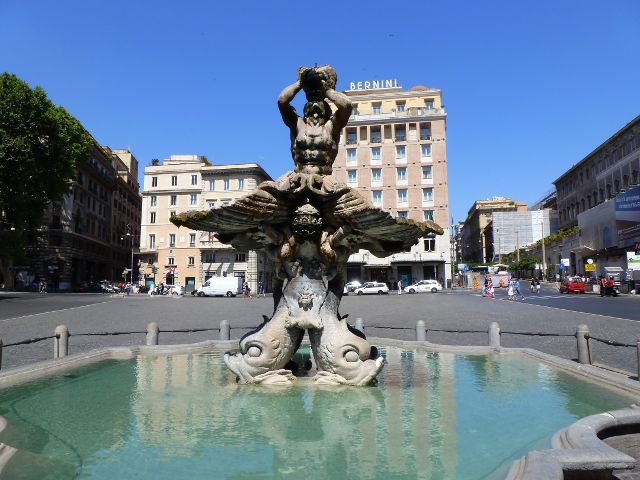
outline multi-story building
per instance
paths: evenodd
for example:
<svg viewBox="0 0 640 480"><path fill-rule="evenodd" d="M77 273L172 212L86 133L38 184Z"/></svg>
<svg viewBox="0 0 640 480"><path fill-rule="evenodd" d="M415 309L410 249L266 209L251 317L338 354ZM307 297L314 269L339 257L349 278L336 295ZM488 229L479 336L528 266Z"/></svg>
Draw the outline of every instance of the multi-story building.
<svg viewBox="0 0 640 480"><path fill-rule="evenodd" d="M404 284L423 279L437 279L446 282L451 276L451 253L449 221L446 148L446 114L441 102L441 90L418 85L405 90L397 86L397 81L352 82L351 89L345 92L354 105L353 113L342 135L333 169L333 177L356 189L374 204L396 216L422 221L433 220L444 229L445 235L425 237L409 251L384 258L378 258L363 250L349 258L347 269L347 279L365 281L373 280L388 282L393 286L401 279Z"/></svg>
<svg viewBox="0 0 640 480"><path fill-rule="evenodd" d="M561 244L551 245L547 250L547 261L553 265L562 266L562 271L569 274L584 273L596 275L614 275L622 281L635 279L636 284L640 283L640 115L627 124L553 182L556 189L560 228L569 229Z"/></svg>
<svg viewBox="0 0 640 480"><path fill-rule="evenodd" d="M116 176L116 188L113 193L112 206L111 238L112 250L112 269L110 278L115 279L122 278L125 268L133 269L131 274L124 275L128 281L135 281L138 277L136 269L138 262L134 262L134 252L138 251L140 242L140 228L142 209L142 200L139 192L138 173L138 161L129 149L111 149L107 147L102 148L111 156Z"/></svg>
<svg viewBox="0 0 640 480"><path fill-rule="evenodd" d="M173 155L161 164L156 159L144 171L143 210L141 232L141 257L143 273L148 285L154 283L181 284L189 291L213 276L240 276L249 283L253 291L257 291L258 282L262 282L268 292L272 284L272 267L263 252L234 250L231 246L220 243L215 236L215 232L200 232L174 226L170 221L171 216L189 210L204 210L227 204L249 193L260 183L271 178L258 164L253 163L226 165L211 165L205 157L195 155Z"/></svg>
<svg viewBox="0 0 640 480"><path fill-rule="evenodd" d="M130 252L130 247L122 250L119 242L114 235L114 222L121 214L115 200L121 190L126 192L130 201L123 214L130 225L136 225L140 214L140 204L137 191L134 172L137 167L132 163L117 163L112 150L98 145L94 140L86 158L77 164L75 176L70 185L70 191L62 200L51 205L43 215L43 235L30 249L30 264L16 269L16 289L29 288L33 281L46 280L50 291L82 290L88 288L89 284L102 280L117 280L122 278L120 274L128 262L124 263L119 255Z"/></svg>
<svg viewBox="0 0 640 480"><path fill-rule="evenodd" d="M493 249L493 261L502 261L501 256L518 250L556 232L558 228L557 211L548 209L521 211L494 211L488 228L491 229Z"/></svg>
<svg viewBox="0 0 640 480"><path fill-rule="evenodd" d="M462 228L462 240L461 244L463 261L468 262L472 262L481 263L493 261L494 253L494 245L495 241L491 224L492 217L494 212L522 212L527 211L527 204L522 202L517 202L508 198L496 196L485 200L477 200L468 211L468 215Z"/></svg>

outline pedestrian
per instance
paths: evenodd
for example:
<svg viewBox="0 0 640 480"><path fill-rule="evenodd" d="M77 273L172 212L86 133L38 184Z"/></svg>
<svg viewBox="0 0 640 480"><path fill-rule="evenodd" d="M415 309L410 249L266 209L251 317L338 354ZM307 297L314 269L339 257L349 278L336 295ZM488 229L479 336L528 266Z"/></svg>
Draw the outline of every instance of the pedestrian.
<svg viewBox="0 0 640 480"><path fill-rule="evenodd" d="M516 277L514 280L514 293L516 300L519 295L522 301L525 298L521 291L521 286L518 278Z"/></svg>
<svg viewBox="0 0 640 480"><path fill-rule="evenodd" d="M599 278L600 294L601 297L604 297L606 288L606 281L604 277L604 276L601 275Z"/></svg>
<svg viewBox="0 0 640 480"><path fill-rule="evenodd" d="M258 297L263 296L265 296L264 287L263 282L260 281L258 284Z"/></svg>
<svg viewBox="0 0 640 480"><path fill-rule="evenodd" d="M536 278L536 293L539 294L540 292L541 285L540 283L540 279Z"/></svg>
<svg viewBox="0 0 640 480"><path fill-rule="evenodd" d="M512 282L510 282L508 288L507 292L508 300L514 300L514 287Z"/></svg>
<svg viewBox="0 0 640 480"><path fill-rule="evenodd" d="M399 280L397 284L398 290L398 291L399 296L402 292L403 284L402 280Z"/></svg>
<svg viewBox="0 0 640 480"><path fill-rule="evenodd" d="M534 293L536 283L535 282L535 278L533 277L531 278L530 287L531 293Z"/></svg>

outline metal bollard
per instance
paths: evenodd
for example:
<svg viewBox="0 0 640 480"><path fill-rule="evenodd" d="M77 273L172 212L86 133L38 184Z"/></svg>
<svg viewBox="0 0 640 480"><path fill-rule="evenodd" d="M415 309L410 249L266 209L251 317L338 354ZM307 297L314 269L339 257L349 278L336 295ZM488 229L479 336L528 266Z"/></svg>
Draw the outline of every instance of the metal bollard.
<svg viewBox="0 0 640 480"><path fill-rule="evenodd" d="M60 325L56 327L54 334L54 359L66 357L68 354L69 348L69 331L66 325Z"/></svg>
<svg viewBox="0 0 640 480"><path fill-rule="evenodd" d="M219 333L219 339L222 340L230 340L230 325L228 320L223 320L220 322Z"/></svg>
<svg viewBox="0 0 640 480"><path fill-rule="evenodd" d="M354 328L358 330L362 333L365 334L365 329L364 322L362 318L358 317L356 320Z"/></svg>
<svg viewBox="0 0 640 480"><path fill-rule="evenodd" d="M637 378L640 382L640 337L638 337L637 342L637 347L638 367L638 374ZM1 339L0 341L0 364L1 362Z"/></svg>
<svg viewBox="0 0 640 480"><path fill-rule="evenodd" d="M157 322L151 322L147 325L146 342L146 346L157 346L159 339L159 328Z"/></svg>
<svg viewBox="0 0 640 480"><path fill-rule="evenodd" d="M500 327L498 322L490 322L488 333L489 337L489 346L492 348L500 348Z"/></svg>
<svg viewBox="0 0 640 480"><path fill-rule="evenodd" d="M591 364L591 359L589 343L590 330L588 326L584 324L577 325L576 334L577 343L578 359L579 363L584 364Z"/></svg>
<svg viewBox="0 0 640 480"><path fill-rule="evenodd" d="M419 341L426 341L426 326L425 321L421 320L416 321L416 340Z"/></svg>

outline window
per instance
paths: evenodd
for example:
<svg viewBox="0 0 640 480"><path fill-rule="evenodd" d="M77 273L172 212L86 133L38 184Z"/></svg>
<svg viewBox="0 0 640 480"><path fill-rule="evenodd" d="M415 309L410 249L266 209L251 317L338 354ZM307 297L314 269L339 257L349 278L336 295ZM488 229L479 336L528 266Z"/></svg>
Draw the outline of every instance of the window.
<svg viewBox="0 0 640 480"><path fill-rule="evenodd" d="M399 182L406 182L407 180L407 171L406 167L399 167L401 168L396 168L397 180Z"/></svg>
<svg viewBox="0 0 640 480"><path fill-rule="evenodd" d="M428 124L421 124L420 129L420 140L431 140L431 134L430 125Z"/></svg>
<svg viewBox="0 0 640 480"><path fill-rule="evenodd" d="M352 164L357 162L357 150L354 148L350 149L347 149L346 153L347 157L347 162L348 164Z"/></svg>
<svg viewBox="0 0 640 480"><path fill-rule="evenodd" d="M175 264L175 260L174 257L168 257L167 262L169 265L173 265Z"/></svg>
<svg viewBox="0 0 640 480"><path fill-rule="evenodd" d="M194 233L190 233L189 236L189 246L191 247L195 247L196 245L196 234Z"/></svg>
<svg viewBox="0 0 640 480"><path fill-rule="evenodd" d="M188 259L188 265L190 266L194 266L195 264L195 257L191 256L189 256Z"/></svg>
<svg viewBox="0 0 640 480"><path fill-rule="evenodd" d="M239 190L243 190L244 188L244 179L240 178L239 180L238 178L238 188Z"/></svg>
<svg viewBox="0 0 640 480"><path fill-rule="evenodd" d="M151 186L153 187L157 187L158 183L158 179L155 175L151 180L152 180Z"/></svg>
<svg viewBox="0 0 640 480"><path fill-rule="evenodd" d="M398 204L405 204L408 202L407 193L407 189L401 189L397 190L397 200Z"/></svg>
<svg viewBox="0 0 640 480"><path fill-rule="evenodd" d="M425 221L433 221L433 210L425 210L423 213L424 222Z"/></svg>
<svg viewBox="0 0 640 480"><path fill-rule="evenodd" d="M223 190L229 190L230 188L230 183L229 179L224 179L223 182Z"/></svg>
<svg viewBox="0 0 640 480"><path fill-rule="evenodd" d="M177 186L178 182L177 180L177 176L176 175L172 175L174 176L171 176L171 185L173 186Z"/></svg>
<svg viewBox="0 0 640 480"><path fill-rule="evenodd" d="M149 237L149 249L154 249L156 248L155 239L155 234L150 234Z"/></svg>
<svg viewBox="0 0 640 480"><path fill-rule="evenodd" d="M347 173L347 183L352 184L357 184L357 170L348 170Z"/></svg>
<svg viewBox="0 0 640 480"><path fill-rule="evenodd" d="M177 205L177 195L171 195L170 198L170 206L174 206Z"/></svg>
<svg viewBox="0 0 640 480"><path fill-rule="evenodd" d="M196 205L197 203L197 194L190 194L190 205Z"/></svg>
<svg viewBox="0 0 640 480"><path fill-rule="evenodd" d="M170 217L175 216L177 212L175 211L170 211Z"/></svg>
<svg viewBox="0 0 640 480"><path fill-rule="evenodd" d="M381 148L379 147L372 147L371 150L371 156L372 162L378 162L378 164L381 160Z"/></svg>
<svg viewBox="0 0 640 480"><path fill-rule="evenodd" d="M372 104L373 112L373 114L380 114L381 112L381 103L377 102Z"/></svg>
<svg viewBox="0 0 640 480"><path fill-rule="evenodd" d="M425 180L432 180L432 167L430 166L423 166L422 169L422 179Z"/></svg>
<svg viewBox="0 0 640 480"><path fill-rule="evenodd" d="M408 212L406 211L398 211L397 213L399 218L407 218L408 216Z"/></svg>
<svg viewBox="0 0 640 480"><path fill-rule="evenodd" d="M372 203L377 206L380 206L382 203L382 191L378 191L372 191Z"/></svg>
<svg viewBox="0 0 640 480"><path fill-rule="evenodd" d="M155 224L156 222L156 212L151 212L150 215L150 222L151 224Z"/></svg>
<svg viewBox="0 0 640 480"><path fill-rule="evenodd" d="M347 145L353 145L357 143L357 132L354 128L354 130L347 130L347 137L346 141Z"/></svg>
<svg viewBox="0 0 640 480"><path fill-rule="evenodd" d="M208 208L211 209L215 207L215 201L208 201L207 204L208 204Z"/></svg>
<svg viewBox="0 0 640 480"><path fill-rule="evenodd" d="M198 177L197 175L191 175L191 185L197 185Z"/></svg>
<svg viewBox="0 0 640 480"><path fill-rule="evenodd" d="M404 146L396 146L396 158L399 159L405 159L406 157L406 147Z"/></svg>
<svg viewBox="0 0 640 480"><path fill-rule="evenodd" d="M152 259L151 257L147 259L147 264L149 265L153 265L154 262L153 257Z"/></svg>
<svg viewBox="0 0 640 480"><path fill-rule="evenodd" d="M433 188L423 188L423 202L429 202L433 201Z"/></svg>
<svg viewBox="0 0 640 480"><path fill-rule="evenodd" d="M215 253L208 252L202 254L202 262L205 263L215 263Z"/></svg>
<svg viewBox="0 0 640 480"><path fill-rule="evenodd" d="M175 234L169 234L169 246L171 247L175 247L175 242L176 238Z"/></svg>
<svg viewBox="0 0 640 480"><path fill-rule="evenodd" d="M381 181L381 169L379 168L376 168L372 169L372 182L376 183L380 183Z"/></svg>
<svg viewBox="0 0 640 480"><path fill-rule="evenodd" d="M424 144L422 145L421 146L421 157L425 158L430 157L431 157L431 144Z"/></svg>
<svg viewBox="0 0 640 480"><path fill-rule="evenodd" d="M151 195L150 198L150 206L152 207L156 207L157 205L157 196L155 195Z"/></svg>
<svg viewBox="0 0 640 480"><path fill-rule="evenodd" d="M209 191L215 191L215 180L209 180L208 185L209 183Z"/></svg>
<svg viewBox="0 0 640 480"><path fill-rule="evenodd" d="M236 253L235 256L235 261L238 262L246 262L246 253Z"/></svg>
<svg viewBox="0 0 640 480"><path fill-rule="evenodd" d="M382 138L381 133L380 126L376 128L371 130L371 138L370 142L373 143L381 143Z"/></svg>
<svg viewBox="0 0 640 480"><path fill-rule="evenodd" d="M435 239L435 235L433 234L429 234L424 240L424 250L427 252L433 252L436 250Z"/></svg>
<svg viewBox="0 0 640 480"><path fill-rule="evenodd" d="M405 110L405 102L397 102L396 104L396 108L397 112L404 112Z"/></svg>
<svg viewBox="0 0 640 480"><path fill-rule="evenodd" d="M425 100L425 109L429 111L435 110L434 109L434 104L433 100Z"/></svg>
<svg viewBox="0 0 640 480"><path fill-rule="evenodd" d="M406 139L406 130L404 126L400 127L396 127L395 130L395 140L398 141L405 141Z"/></svg>

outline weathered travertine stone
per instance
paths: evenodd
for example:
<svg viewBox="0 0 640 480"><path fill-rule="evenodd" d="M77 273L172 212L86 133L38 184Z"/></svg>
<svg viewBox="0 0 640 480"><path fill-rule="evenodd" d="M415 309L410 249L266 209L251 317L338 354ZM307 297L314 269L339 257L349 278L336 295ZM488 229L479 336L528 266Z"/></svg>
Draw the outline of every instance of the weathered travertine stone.
<svg viewBox="0 0 640 480"><path fill-rule="evenodd" d="M219 240L240 249L264 249L276 263L276 279L274 287L274 315L240 340L240 353L225 355L225 361L241 383L288 383L294 378L287 366L308 330L318 371L317 383L364 385L376 377L384 362L366 340L363 333L350 327L337 313L345 281L343 274L349 255L363 248L380 257L407 250L421 237L428 233L442 234L442 229L435 223L396 218L374 206L358 193L330 176L337 151L341 131L346 125L353 107L345 95L334 90L337 79L335 71L331 66L299 68L297 81L283 90L277 101L284 123L290 128L291 150L295 168L275 181L261 183L255 191L230 205L203 212L187 212L171 218L174 224L197 230L216 232ZM307 98L302 119L290 103L300 90L304 90ZM328 101L336 106L333 114Z"/></svg>

